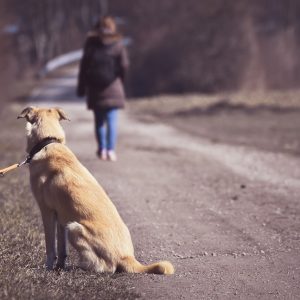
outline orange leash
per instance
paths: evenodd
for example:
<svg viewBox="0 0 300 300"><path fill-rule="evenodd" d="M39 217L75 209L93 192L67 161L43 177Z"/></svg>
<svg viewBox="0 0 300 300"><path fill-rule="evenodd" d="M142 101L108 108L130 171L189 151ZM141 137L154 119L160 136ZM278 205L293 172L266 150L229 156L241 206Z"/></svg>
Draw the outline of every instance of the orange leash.
<svg viewBox="0 0 300 300"><path fill-rule="evenodd" d="M19 163L14 164L3 169L0 169L0 176L4 176L5 173L6 175L6 173L15 169L27 163L28 163L28 156L25 160Z"/></svg>
<svg viewBox="0 0 300 300"><path fill-rule="evenodd" d="M4 174L17 168L21 165L19 164L14 164L10 166L3 169L0 169L0 175L3 176L4 176Z"/></svg>

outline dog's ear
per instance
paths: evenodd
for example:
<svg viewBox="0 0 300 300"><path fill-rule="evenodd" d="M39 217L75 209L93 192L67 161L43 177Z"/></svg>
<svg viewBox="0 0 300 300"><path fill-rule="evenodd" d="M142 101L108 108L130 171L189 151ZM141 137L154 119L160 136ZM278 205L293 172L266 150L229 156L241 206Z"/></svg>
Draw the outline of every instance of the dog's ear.
<svg viewBox="0 0 300 300"><path fill-rule="evenodd" d="M70 120L65 113L61 108L55 108L55 109L57 112L59 116L59 120L66 120L70 121Z"/></svg>
<svg viewBox="0 0 300 300"><path fill-rule="evenodd" d="M27 121L31 123L34 123L36 119L36 109L33 107L31 106L26 108L18 115L17 119L22 118L26 118Z"/></svg>

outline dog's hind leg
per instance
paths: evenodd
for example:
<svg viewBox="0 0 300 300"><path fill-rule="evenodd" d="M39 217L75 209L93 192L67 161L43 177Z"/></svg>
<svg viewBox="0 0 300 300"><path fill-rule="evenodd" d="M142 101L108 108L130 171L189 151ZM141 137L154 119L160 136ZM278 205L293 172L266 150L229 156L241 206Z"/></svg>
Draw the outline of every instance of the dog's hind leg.
<svg viewBox="0 0 300 300"><path fill-rule="evenodd" d="M90 249L87 247L86 247L79 252L79 265L82 269L92 271L99 273L102 273L106 271L106 265L104 260L98 258L96 254Z"/></svg>
<svg viewBox="0 0 300 300"><path fill-rule="evenodd" d="M108 254L108 252L99 241L100 240L93 239L95 240L91 241L91 246L92 248L94 253L96 254L101 265L104 269L104 272L113 273L116 271L117 267L116 263L113 262L112 257L111 258Z"/></svg>
<svg viewBox="0 0 300 300"><path fill-rule="evenodd" d="M67 257L67 251L66 234L66 230L65 226L61 225L62 224L57 223L57 247L58 259L56 265L56 269L63 269L65 266L65 261Z"/></svg>
<svg viewBox="0 0 300 300"><path fill-rule="evenodd" d="M79 257L79 263L81 268L85 270L89 270L101 273L106 271L106 265L105 261L97 256L90 245L87 238L85 234L85 228L80 224L76 222L72 222L67 225L68 234L69 240L72 246L77 250Z"/></svg>

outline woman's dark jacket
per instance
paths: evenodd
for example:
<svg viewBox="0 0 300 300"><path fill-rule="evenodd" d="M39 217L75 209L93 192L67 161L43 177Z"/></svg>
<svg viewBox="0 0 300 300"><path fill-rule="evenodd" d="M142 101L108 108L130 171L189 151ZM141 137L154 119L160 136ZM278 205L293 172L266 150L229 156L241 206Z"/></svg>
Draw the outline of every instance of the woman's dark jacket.
<svg viewBox="0 0 300 300"><path fill-rule="evenodd" d="M128 70L129 62L127 52L123 42L121 36L117 35L101 38L97 32L90 32L85 43L83 56L81 60L78 79L77 94L80 97L87 96L87 103L88 109L124 108L125 103L124 79L127 68ZM100 46L102 51L104 51L106 55L112 56L115 60L116 64L116 75L114 80L107 86L103 87L103 83L99 81L99 84L92 83L89 74L89 69L91 68L93 52L98 50Z"/></svg>

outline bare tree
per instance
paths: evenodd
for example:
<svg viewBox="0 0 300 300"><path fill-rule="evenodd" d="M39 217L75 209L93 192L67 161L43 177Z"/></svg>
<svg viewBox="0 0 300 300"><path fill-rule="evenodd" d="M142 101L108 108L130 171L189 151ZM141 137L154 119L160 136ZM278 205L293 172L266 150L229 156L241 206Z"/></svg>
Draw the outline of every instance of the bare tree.
<svg viewBox="0 0 300 300"><path fill-rule="evenodd" d="M17 56L23 69L35 67L39 68L48 60L58 55L82 46L84 36L91 26L94 21L98 18L103 7L102 1L90 0L46 0L42 1L38 0L31 0L23 1L13 0L9 2L9 7L20 29L16 37L15 45L16 45Z"/></svg>

